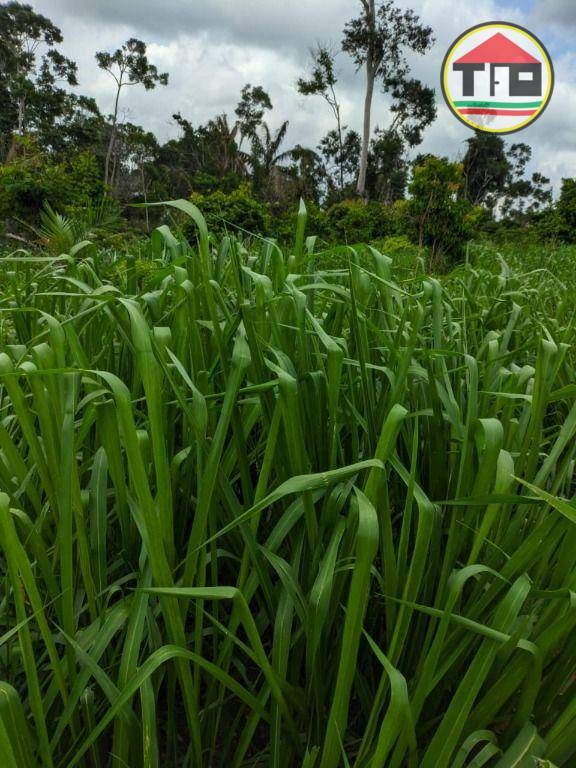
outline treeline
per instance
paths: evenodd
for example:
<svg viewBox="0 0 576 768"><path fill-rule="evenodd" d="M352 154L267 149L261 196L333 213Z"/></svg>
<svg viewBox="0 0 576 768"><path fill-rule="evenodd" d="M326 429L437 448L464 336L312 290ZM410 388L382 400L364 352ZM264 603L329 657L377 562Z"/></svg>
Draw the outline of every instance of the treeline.
<svg viewBox="0 0 576 768"><path fill-rule="evenodd" d="M169 84L169 73L160 72L148 56L146 43L133 37L113 52L95 52L96 63L109 77L114 107L111 115L102 114L96 101L70 90L78 85L77 65L61 52L62 33L55 23L23 3L0 3L0 198L0 233L18 238L38 229L44 211L88 218L95 227L122 210L131 225L150 225L149 214L125 204L179 197L196 198L218 226L235 226L250 232L282 235L282 218L291 216L300 198L305 198L322 236L356 241L403 233L441 258L446 254L457 257L466 238L476 231L498 234L530 228L543 238L569 239L573 236L574 180L564 181L560 202L553 206L550 181L539 173L526 173L532 150L524 143L505 144L499 136L478 133L470 138L461 162L416 153L426 129L436 118L435 92L412 76L407 56L426 53L434 42L433 31L411 10L398 8L393 0L359 0L359 14L347 23L339 46L318 45L311 51L309 63L294 86L304 96L322 102L333 118L333 127L315 147L289 146L289 122L285 119L275 130L270 127L273 104L263 85L245 84L229 114L216 115L204 125L194 125L181 113L172 114L179 136L161 144L151 131L122 119L122 100L129 85L151 91ZM350 56L365 84L362 133L350 129L341 119L337 57ZM388 125L372 126L371 109L374 92L385 94L390 105Z"/></svg>

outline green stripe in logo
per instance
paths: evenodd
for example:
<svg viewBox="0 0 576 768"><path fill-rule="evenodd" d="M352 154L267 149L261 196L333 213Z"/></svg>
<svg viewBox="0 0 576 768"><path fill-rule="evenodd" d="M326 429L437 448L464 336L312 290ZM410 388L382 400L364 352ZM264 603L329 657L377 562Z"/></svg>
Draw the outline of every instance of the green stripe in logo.
<svg viewBox="0 0 576 768"><path fill-rule="evenodd" d="M541 105L542 101L524 102L508 102L486 101L455 101L454 104L457 107L497 108L508 108L512 109L519 108L536 108Z"/></svg>

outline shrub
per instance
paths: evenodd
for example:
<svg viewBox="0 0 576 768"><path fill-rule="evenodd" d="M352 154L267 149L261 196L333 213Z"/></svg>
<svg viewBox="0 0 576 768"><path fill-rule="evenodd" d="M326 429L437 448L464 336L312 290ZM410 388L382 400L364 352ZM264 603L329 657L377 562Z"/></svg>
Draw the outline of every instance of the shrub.
<svg viewBox="0 0 576 768"><path fill-rule="evenodd" d="M430 248L432 264L452 263L461 259L474 228L474 211L469 202L460 196L463 184L462 165L443 158L428 155L420 165L416 165L409 188L410 197L406 205L407 223L412 239L420 245L425 245Z"/></svg>
<svg viewBox="0 0 576 768"><path fill-rule="evenodd" d="M239 176L235 173L230 172L220 176L213 175L202 171L196 171L192 177L192 187L196 193L203 195L209 195L218 191L229 194L238 188L241 184Z"/></svg>
<svg viewBox="0 0 576 768"><path fill-rule="evenodd" d="M18 219L31 223L37 223L40 210L46 202L53 208L62 212L71 212L75 209L84 207L102 198L104 191L100 171L96 159L89 153L79 153L66 162L56 162L31 146L26 153L16 158L13 162L0 166L0 219L13 221Z"/></svg>
<svg viewBox="0 0 576 768"><path fill-rule="evenodd" d="M219 235L228 232L233 232L242 238L250 234L265 235L269 228L270 215L267 205L254 197L247 185L242 185L228 194L220 190L204 195L195 192L190 199L202 210L212 230ZM191 231L188 224L187 235Z"/></svg>
<svg viewBox="0 0 576 768"><path fill-rule="evenodd" d="M394 218L392 208L381 203L373 201L367 203L361 200L345 200L331 205L326 212L326 238L332 242L339 242L343 240L350 243L367 242L394 234Z"/></svg>
<svg viewBox="0 0 576 768"><path fill-rule="evenodd" d="M562 180L561 193L556 207L557 215L556 221L560 238L566 242L576 242L576 179L570 178L566 178Z"/></svg>

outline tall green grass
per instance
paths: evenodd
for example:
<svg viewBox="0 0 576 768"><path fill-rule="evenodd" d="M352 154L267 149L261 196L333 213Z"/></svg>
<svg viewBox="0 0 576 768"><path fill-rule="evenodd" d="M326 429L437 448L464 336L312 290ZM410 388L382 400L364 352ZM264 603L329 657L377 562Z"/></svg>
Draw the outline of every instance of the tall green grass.
<svg viewBox="0 0 576 768"><path fill-rule="evenodd" d="M249 248L232 236L214 243L199 210L182 200L170 204L195 221L199 241L188 246L163 226L153 234L153 260L143 283L131 258L125 272L109 272L86 242L55 258L17 252L0 264L0 763L5 768L131 766L415 767L428 768L574 766L576 759L576 529L575 480L576 389L573 364L574 305L550 283L537 286L507 268L462 267L442 283L415 267L410 274L373 248L325 269L329 259L305 233L305 210L301 207L293 249L283 253L271 240Z"/></svg>

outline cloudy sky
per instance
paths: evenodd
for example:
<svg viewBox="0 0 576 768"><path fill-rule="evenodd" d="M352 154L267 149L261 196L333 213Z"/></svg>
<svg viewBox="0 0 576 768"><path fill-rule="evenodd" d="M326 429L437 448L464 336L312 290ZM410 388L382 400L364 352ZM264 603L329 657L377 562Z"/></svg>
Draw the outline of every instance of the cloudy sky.
<svg viewBox="0 0 576 768"><path fill-rule="evenodd" d="M275 108L268 121L274 126L288 117L290 123L287 144L301 143L312 147L333 124L329 107L318 97L302 97L295 90L295 80L305 72L310 47L319 41L339 44L344 23L357 13L358 0L27 0L61 27L64 37L63 51L79 64L80 91L95 97L103 112L112 110L113 84L108 75L97 69L93 58L95 50L113 50L129 37L138 37L149 43L149 59L170 76L169 86L149 93L138 87L125 89L121 104L122 116L155 132L161 140L178 134L170 115L178 111L195 125L225 111L231 116L243 84L262 84L270 94ZM544 42L554 61L556 83L552 102L539 120L510 139L529 143L533 149L533 166L552 178L557 189L561 177L576 175L576 0L398 0L398 5L411 7L435 30L436 43L430 54L412 59L413 73L437 90L438 116L419 150L460 158L470 131L453 117L443 103L439 83L441 62L448 46L461 32L472 25L491 20L513 21L529 28ZM343 53L336 59L340 76L338 87L344 122L351 128L360 129L364 81L362 73L356 71ZM375 93L374 124L385 126L389 120L385 96Z"/></svg>

